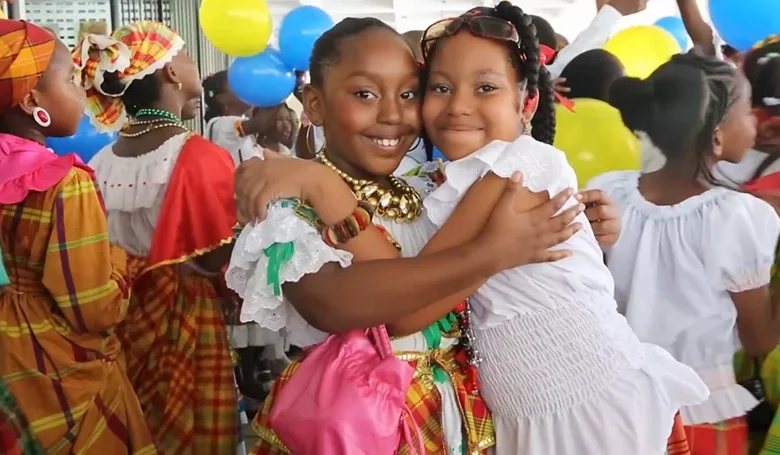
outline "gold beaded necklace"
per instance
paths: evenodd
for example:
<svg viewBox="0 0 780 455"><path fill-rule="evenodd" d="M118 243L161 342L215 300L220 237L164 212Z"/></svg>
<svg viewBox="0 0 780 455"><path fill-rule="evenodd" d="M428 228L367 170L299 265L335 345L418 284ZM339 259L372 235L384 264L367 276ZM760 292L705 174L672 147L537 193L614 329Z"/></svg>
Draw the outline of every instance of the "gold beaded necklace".
<svg viewBox="0 0 780 455"><path fill-rule="evenodd" d="M419 192L402 180L394 176L389 176L391 188L383 188L377 183L373 181L353 178L337 167L328 159L323 152L318 155L319 161L339 175L349 185L357 198L369 204L374 210L375 215L397 222L410 222L416 220L422 213L422 199Z"/></svg>
<svg viewBox="0 0 780 455"><path fill-rule="evenodd" d="M136 120L129 123L119 132L119 136L127 138L137 138L158 129L174 127L180 128L185 131L188 129L180 122L176 122L163 118L160 119L144 120ZM129 130L139 126L146 126L145 128L134 133L128 133Z"/></svg>

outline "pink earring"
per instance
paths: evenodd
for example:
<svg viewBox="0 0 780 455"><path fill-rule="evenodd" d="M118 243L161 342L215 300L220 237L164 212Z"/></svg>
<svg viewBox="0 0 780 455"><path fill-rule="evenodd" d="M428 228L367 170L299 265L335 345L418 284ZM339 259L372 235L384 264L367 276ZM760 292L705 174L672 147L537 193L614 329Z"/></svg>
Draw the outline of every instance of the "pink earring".
<svg viewBox="0 0 780 455"><path fill-rule="evenodd" d="M32 114L34 121L40 126L44 128L51 126L51 118L49 114L44 108L37 107L33 110Z"/></svg>

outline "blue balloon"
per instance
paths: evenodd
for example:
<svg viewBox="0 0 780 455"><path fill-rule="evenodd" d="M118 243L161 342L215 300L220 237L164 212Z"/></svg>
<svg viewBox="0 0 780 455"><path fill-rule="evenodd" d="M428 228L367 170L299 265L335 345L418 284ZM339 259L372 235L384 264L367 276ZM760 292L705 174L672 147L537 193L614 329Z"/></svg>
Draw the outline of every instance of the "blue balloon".
<svg viewBox="0 0 780 455"><path fill-rule="evenodd" d="M296 77L294 73L281 59L278 51L268 47L264 52L252 57L246 57L236 58L228 70L228 81L232 90L239 99L255 107L265 108L279 105L287 99L293 92L296 85Z"/></svg>
<svg viewBox="0 0 780 455"><path fill-rule="evenodd" d="M279 46L283 60L289 67L303 71L309 71L310 57L315 43L320 36L334 25L333 19L323 10L314 6L306 5L295 8L283 18L279 31Z"/></svg>
<svg viewBox="0 0 780 455"><path fill-rule="evenodd" d="M432 158L433 160L440 159L445 162L447 161L446 157L444 157L440 150L438 148L434 147L432 151Z"/></svg>
<svg viewBox="0 0 780 455"><path fill-rule="evenodd" d="M780 3L776 0L710 0L709 5L711 19L719 35L726 43L740 51L747 51L755 44L775 34L780 34Z"/></svg>
<svg viewBox="0 0 780 455"><path fill-rule="evenodd" d="M84 163L88 163L98 152L108 145L116 141L117 137L117 133L105 133L98 131L88 118L85 114L80 123L77 131L73 136L61 138L51 137L46 139L46 145L60 156L74 153L80 157Z"/></svg>
<svg viewBox="0 0 780 455"><path fill-rule="evenodd" d="M674 36L680 45L681 49L684 51L690 46L690 39L687 31L681 18L674 16L670 16L659 19L655 24L657 26L667 31Z"/></svg>

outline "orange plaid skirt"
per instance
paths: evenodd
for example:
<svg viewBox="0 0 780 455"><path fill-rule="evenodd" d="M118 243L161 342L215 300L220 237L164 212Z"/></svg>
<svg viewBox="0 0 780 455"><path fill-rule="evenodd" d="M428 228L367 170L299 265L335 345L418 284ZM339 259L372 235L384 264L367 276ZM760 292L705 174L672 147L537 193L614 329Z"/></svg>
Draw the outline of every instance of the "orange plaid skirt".
<svg viewBox="0 0 780 455"><path fill-rule="evenodd" d="M746 417L740 417L714 424L707 424L686 426L685 430L691 450L691 455L747 455L749 447L749 433Z"/></svg>
<svg viewBox="0 0 780 455"><path fill-rule="evenodd" d="M441 399L433 381L433 364L446 372L454 386L463 418L465 441L468 445L468 455L485 455L488 448L495 446L495 439L493 423L486 405L479 394L470 392L465 385L465 375L455 359L457 348L452 348L416 353L395 353L400 358L408 361L416 368L414 380L407 394L407 405L415 422L420 427L426 455L446 455L447 451L443 436L443 426L441 420ZM250 452L254 455L288 454L290 453L270 428L268 418L275 397L300 366L300 361L294 361L277 379L269 395L252 423L252 427L259 437L259 442ZM397 454L405 455L409 453L409 447L402 441Z"/></svg>
<svg viewBox="0 0 780 455"><path fill-rule="evenodd" d="M135 281L130 306L125 320L119 327L117 333L122 343L127 372L159 449L163 454L208 454L235 455L239 442L238 399L233 371L233 364L222 312L222 300L212 279L183 271L181 265L162 266L143 274ZM129 264L134 271L145 266L144 259L130 257Z"/></svg>

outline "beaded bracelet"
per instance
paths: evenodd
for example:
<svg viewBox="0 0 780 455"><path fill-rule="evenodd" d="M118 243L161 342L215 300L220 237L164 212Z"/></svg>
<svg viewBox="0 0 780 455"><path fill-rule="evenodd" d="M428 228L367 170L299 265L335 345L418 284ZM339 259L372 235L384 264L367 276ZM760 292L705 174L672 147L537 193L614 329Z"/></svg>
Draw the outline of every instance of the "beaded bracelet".
<svg viewBox="0 0 780 455"><path fill-rule="evenodd" d="M373 209L369 204L363 201L359 201L358 206L351 215L336 224L329 226L324 226L321 233L324 242L328 245L334 248L356 237L362 232L372 225Z"/></svg>

